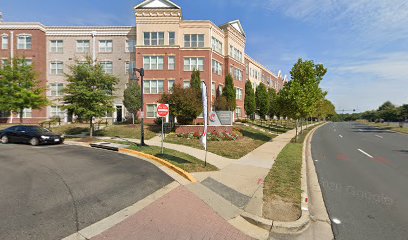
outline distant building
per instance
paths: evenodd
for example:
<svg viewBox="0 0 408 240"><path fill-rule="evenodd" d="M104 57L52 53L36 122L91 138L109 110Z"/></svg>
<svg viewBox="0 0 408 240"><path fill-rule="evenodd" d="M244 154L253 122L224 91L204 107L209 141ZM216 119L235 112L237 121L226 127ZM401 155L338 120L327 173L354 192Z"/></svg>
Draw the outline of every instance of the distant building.
<svg viewBox="0 0 408 240"><path fill-rule="evenodd" d="M169 92L176 83L188 88L192 69L198 69L201 73L201 79L208 84L209 110L213 109L217 91L222 91L226 75L229 73L233 76L236 89L237 103L235 119L245 117L244 105L245 83L249 79L255 87L262 83L278 91L283 87L284 81L281 75L276 75L254 60L245 53L246 35L239 20L232 21L220 26L216 25L208 20L183 20L182 9L173 2L166 0L147 0L134 7L136 19L136 27L126 26L116 26L94 27L90 26L74 27L43 26L39 23L22 23L0 22L0 31L1 41L0 56L1 64L5 64L10 58L23 56L34 65L41 81L42 87L47 88L46 94L53 105L40 110L25 109L24 114L25 122L37 122L58 116L66 122L72 121L72 114L66 112L61 109L64 103L60 101L66 82L63 73L68 71L68 66L78 61L84 61L87 56L101 63L105 71L118 77L120 82L114 95L115 99L114 106L116 110L111 116L105 116L120 123L126 118L127 112L123 105L123 92L130 79L133 67L145 69L144 89L145 103L144 110L147 123L152 123L157 116L156 106L163 92ZM18 116L0 112L0 121L14 122Z"/></svg>

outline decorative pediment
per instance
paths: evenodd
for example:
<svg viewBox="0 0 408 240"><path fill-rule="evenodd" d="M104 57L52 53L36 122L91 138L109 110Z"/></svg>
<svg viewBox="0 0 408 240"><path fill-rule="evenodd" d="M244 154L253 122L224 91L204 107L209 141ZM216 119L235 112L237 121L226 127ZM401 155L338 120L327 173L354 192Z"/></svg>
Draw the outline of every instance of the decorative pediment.
<svg viewBox="0 0 408 240"><path fill-rule="evenodd" d="M228 23L233 27L239 32L243 35L245 36L245 33L241 24L239 20L236 20Z"/></svg>
<svg viewBox="0 0 408 240"><path fill-rule="evenodd" d="M143 2L134 7L134 9L181 9L179 6L172 2L168 0L147 0Z"/></svg>

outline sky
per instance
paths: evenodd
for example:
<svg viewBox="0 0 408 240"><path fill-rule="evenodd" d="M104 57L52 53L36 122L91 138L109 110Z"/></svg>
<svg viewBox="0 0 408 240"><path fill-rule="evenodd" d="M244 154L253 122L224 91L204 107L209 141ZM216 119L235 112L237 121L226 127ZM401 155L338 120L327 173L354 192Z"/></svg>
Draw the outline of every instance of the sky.
<svg viewBox="0 0 408 240"><path fill-rule="evenodd" d="M246 33L247 39L246 53L276 73L280 70L290 78L290 70L299 57L323 64L329 70L320 86L329 93L327 98L333 102L338 112L348 112L354 109L358 112L377 108L384 102L389 100L397 105L408 104L408 0L402 0L252 0L174 0L183 10L183 19L196 20L210 20L216 24L221 25L232 20L239 19ZM46 25L120 25L135 26L133 7L141 2L140 0L72 0L66 1L44 0L0 0L0 9L6 21L40 22Z"/></svg>

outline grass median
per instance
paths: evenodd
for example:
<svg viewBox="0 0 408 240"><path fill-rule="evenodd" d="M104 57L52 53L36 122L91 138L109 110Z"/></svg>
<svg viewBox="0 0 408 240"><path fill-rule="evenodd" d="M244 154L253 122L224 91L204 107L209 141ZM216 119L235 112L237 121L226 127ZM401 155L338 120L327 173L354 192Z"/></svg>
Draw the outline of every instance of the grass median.
<svg viewBox="0 0 408 240"><path fill-rule="evenodd" d="M408 128L403 128L396 126L390 126L385 123L379 123L369 122L365 120L358 120L357 122L368 125L369 126L377 127L383 130L389 130L402 133L408 134Z"/></svg>
<svg viewBox="0 0 408 240"><path fill-rule="evenodd" d="M234 126L234 130L238 132L240 136L237 140L225 141L208 141L208 151L221 156L228 158L235 159L239 159L263 144L271 140L275 135L265 132L257 130L247 126L240 125L238 126ZM202 145L200 144L200 140L196 139L190 139L179 137L175 134L171 134L166 136L166 142L169 143L178 144L193 147L199 149L203 149Z"/></svg>
<svg viewBox="0 0 408 240"><path fill-rule="evenodd" d="M316 127L314 126L303 131L298 137L296 143L293 138L292 141L286 145L277 157L273 166L273 167L266 177L264 182L263 197L264 201L263 214L264 217L272 220L283 221L296 221L301 215L301 211L300 207L301 203L301 175L303 147L304 139L309 131Z"/></svg>
<svg viewBox="0 0 408 240"><path fill-rule="evenodd" d="M197 172L214 171L218 170L218 168L208 163L204 167L204 162L188 154L170 149L165 148L163 155L161 152L161 148L154 146L146 146L142 147L135 145L131 145L129 149L149 154L167 161L180 168L188 172Z"/></svg>

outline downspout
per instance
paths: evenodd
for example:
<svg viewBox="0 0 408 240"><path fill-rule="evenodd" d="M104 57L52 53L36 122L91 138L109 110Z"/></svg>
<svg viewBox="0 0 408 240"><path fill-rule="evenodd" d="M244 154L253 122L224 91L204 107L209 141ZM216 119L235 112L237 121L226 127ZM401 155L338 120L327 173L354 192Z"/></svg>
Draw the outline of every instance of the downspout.
<svg viewBox="0 0 408 240"><path fill-rule="evenodd" d="M92 34L93 48L92 55L93 65L95 65L96 61L96 31L93 31Z"/></svg>
<svg viewBox="0 0 408 240"><path fill-rule="evenodd" d="M11 66L13 66L14 50L14 31L11 31L10 34L10 40L9 38L10 46L10 62ZM13 123L13 113L11 110L10 115L10 123Z"/></svg>
<svg viewBox="0 0 408 240"><path fill-rule="evenodd" d="M212 39L213 35L212 30L213 27L211 25L210 30L210 43L211 55L209 66L210 64L210 87L211 85L210 94L210 112L214 111L213 110L213 100L212 91L213 75L212 68L213 54L212 43Z"/></svg>

